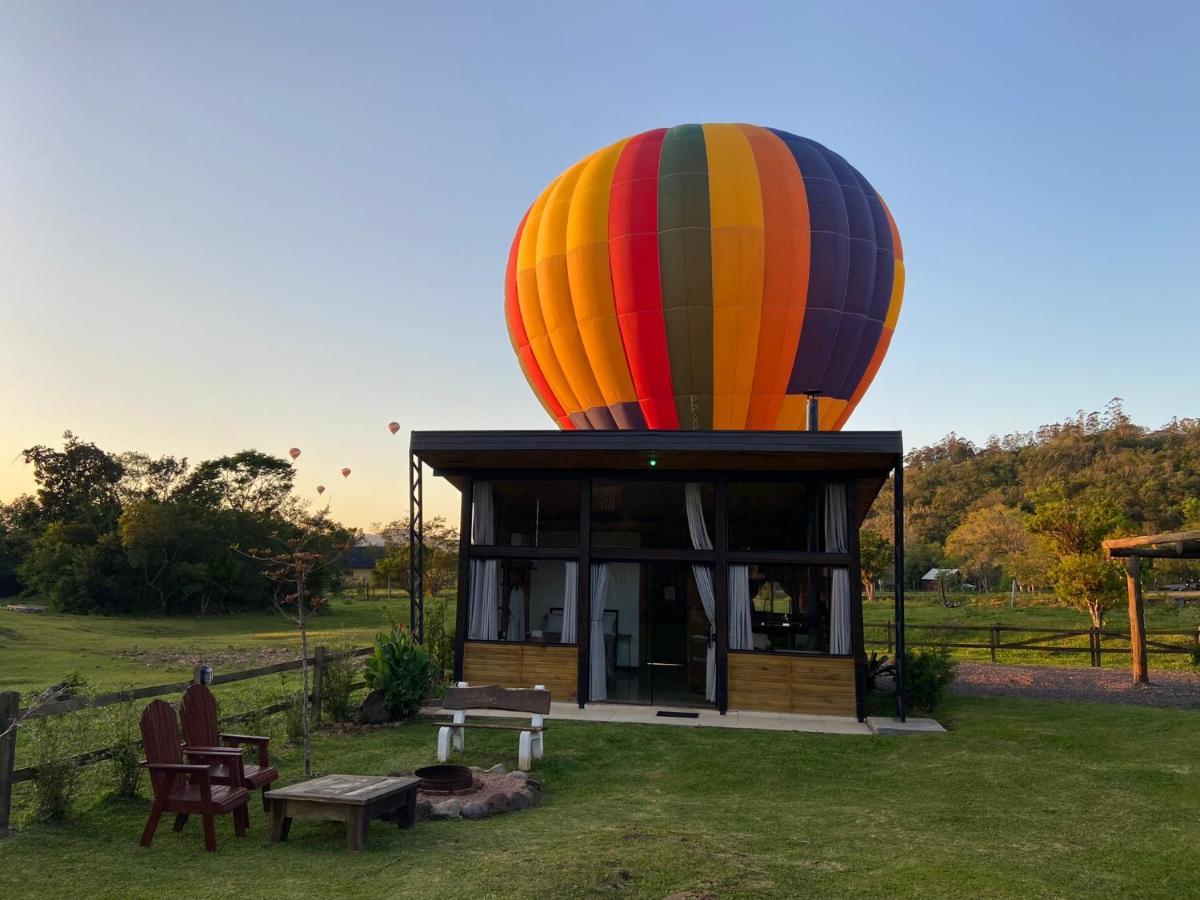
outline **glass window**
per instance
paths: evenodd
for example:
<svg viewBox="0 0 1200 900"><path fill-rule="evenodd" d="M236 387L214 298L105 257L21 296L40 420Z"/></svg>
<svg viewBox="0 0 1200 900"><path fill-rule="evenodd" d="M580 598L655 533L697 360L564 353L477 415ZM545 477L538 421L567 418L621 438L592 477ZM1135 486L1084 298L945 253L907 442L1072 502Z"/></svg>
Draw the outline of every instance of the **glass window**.
<svg viewBox="0 0 1200 900"><path fill-rule="evenodd" d="M512 480L477 481L474 488L472 543L502 546L555 547L577 547L579 540L579 514L580 482L571 480Z"/></svg>
<svg viewBox="0 0 1200 900"><path fill-rule="evenodd" d="M592 509L592 546L599 548L690 549L710 549L715 539L715 493L713 484L701 482L689 484L682 481L597 480L593 482ZM693 528L699 529L701 519L703 523L703 535L697 534L698 540L693 540ZM694 519L689 525L689 502Z"/></svg>
<svg viewBox="0 0 1200 900"><path fill-rule="evenodd" d="M829 654L831 645L831 610L840 606L844 624L848 622L849 591L847 569L804 565L751 564L744 566L731 566L730 603L735 603L738 595L750 597L751 649L759 651L796 651ZM748 579L740 592L733 581L738 577Z"/></svg>
<svg viewBox="0 0 1200 900"><path fill-rule="evenodd" d="M824 485L800 482L730 482L727 487L729 549L735 551L817 551L822 549L820 499Z"/></svg>
<svg viewBox="0 0 1200 900"><path fill-rule="evenodd" d="M574 643L576 639L575 622L578 564L572 561L519 559L476 559L471 561L468 618L468 639L536 643Z"/></svg>

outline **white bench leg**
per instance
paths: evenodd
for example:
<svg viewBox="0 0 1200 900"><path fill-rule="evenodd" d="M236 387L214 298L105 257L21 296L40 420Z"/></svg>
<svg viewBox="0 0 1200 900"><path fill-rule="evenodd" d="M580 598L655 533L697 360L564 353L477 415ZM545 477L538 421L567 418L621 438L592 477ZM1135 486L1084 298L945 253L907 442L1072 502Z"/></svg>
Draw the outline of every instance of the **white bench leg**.
<svg viewBox="0 0 1200 900"><path fill-rule="evenodd" d="M453 739L453 748L459 752L463 752L465 748L465 728L456 728L452 729ZM456 711L453 716L453 724L458 725L465 724L465 711Z"/></svg>
<svg viewBox="0 0 1200 900"><path fill-rule="evenodd" d="M544 731L538 730L532 734L532 753L534 759L542 758L544 754ZM539 729L544 728L544 716L540 714L534 714L531 718L531 727Z"/></svg>
<svg viewBox="0 0 1200 900"><path fill-rule="evenodd" d="M443 763L448 761L450 751L451 729L444 726L438 729L437 746L437 758L439 762Z"/></svg>
<svg viewBox="0 0 1200 900"><path fill-rule="evenodd" d="M521 731L519 739L519 753L518 766L520 770L527 771L531 770L532 754L532 733L528 731Z"/></svg>

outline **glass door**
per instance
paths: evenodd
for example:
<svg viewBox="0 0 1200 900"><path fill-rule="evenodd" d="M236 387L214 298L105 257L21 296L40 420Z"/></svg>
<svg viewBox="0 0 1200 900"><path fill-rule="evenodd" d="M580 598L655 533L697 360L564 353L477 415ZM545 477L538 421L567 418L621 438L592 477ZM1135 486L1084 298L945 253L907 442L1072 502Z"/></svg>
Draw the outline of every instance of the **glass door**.
<svg viewBox="0 0 1200 900"><path fill-rule="evenodd" d="M606 655L611 659L606 700L611 702L674 706L711 706L705 697L710 628L700 592L710 585L701 585L691 564L679 562L657 562L649 563L610 563L605 604ZM702 566L703 573L711 573L711 566Z"/></svg>

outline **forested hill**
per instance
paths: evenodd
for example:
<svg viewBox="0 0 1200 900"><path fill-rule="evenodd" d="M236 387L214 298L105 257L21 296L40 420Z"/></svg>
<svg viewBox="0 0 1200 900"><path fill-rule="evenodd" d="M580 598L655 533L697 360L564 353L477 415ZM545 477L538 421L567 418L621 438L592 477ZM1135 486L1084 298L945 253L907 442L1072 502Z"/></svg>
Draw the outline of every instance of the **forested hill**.
<svg viewBox="0 0 1200 900"><path fill-rule="evenodd" d="M1003 507L1020 514L1034 512L1039 493L1060 487L1067 497L1101 496L1112 502L1136 532L1147 533L1172 530L1194 522L1200 512L1200 419L1176 419L1155 430L1133 424L1116 399L1102 412L1081 413L1073 419L1027 432L992 438L982 447L951 433L937 444L912 451L906 458L906 569L914 570L956 560L946 552L947 540L972 512ZM874 506L871 526L882 535L890 534L891 490L889 484Z"/></svg>

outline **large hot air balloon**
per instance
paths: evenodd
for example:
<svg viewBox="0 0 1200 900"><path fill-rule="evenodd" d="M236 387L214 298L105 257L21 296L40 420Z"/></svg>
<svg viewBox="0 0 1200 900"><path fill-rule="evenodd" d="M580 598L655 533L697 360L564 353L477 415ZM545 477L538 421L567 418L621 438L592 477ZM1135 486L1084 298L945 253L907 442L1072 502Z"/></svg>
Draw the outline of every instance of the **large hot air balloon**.
<svg viewBox="0 0 1200 900"><path fill-rule="evenodd" d="M509 334L524 374L547 412L565 429L803 429L807 392L820 392L820 428L841 429L873 379L886 352L900 311L905 276L899 235L887 206L869 182L840 156L815 142L780 130L740 124L693 124L645 132L596 151L558 176L533 203L518 228L508 260L505 305Z"/></svg>

